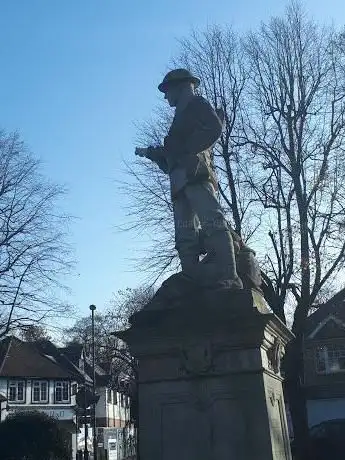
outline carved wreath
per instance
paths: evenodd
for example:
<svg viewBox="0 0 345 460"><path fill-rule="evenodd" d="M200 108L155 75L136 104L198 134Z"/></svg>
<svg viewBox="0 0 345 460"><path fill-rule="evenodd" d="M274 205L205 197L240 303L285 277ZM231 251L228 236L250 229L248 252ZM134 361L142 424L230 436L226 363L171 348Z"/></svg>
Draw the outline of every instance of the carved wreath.
<svg viewBox="0 0 345 460"><path fill-rule="evenodd" d="M283 353L283 349L281 341L278 337L275 337L273 345L267 350L268 365L269 369L273 370L273 372L278 373L280 372L281 362L281 358Z"/></svg>
<svg viewBox="0 0 345 460"><path fill-rule="evenodd" d="M209 372L212 367L213 363L213 359L211 345L210 343L199 343L201 344L190 345L184 346L181 351L181 366L183 370L190 374L195 375L201 375Z"/></svg>

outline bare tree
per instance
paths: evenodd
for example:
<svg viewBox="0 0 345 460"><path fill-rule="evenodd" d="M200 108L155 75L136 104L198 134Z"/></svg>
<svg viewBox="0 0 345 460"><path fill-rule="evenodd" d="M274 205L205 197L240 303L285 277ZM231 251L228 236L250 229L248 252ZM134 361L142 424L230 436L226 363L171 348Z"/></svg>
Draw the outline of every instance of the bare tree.
<svg viewBox="0 0 345 460"><path fill-rule="evenodd" d="M108 370L112 369L114 362L120 360L124 361L123 357L129 357L127 350L126 345L113 335L114 332L125 329L129 326L129 319L131 315L140 310L152 299L154 293L152 287L142 286L135 288L128 288L113 295L106 312L95 314L95 351L96 361ZM64 330L62 340L65 344L78 343L83 345L86 355L91 356L92 352L92 327L91 314L76 321L73 326ZM119 364L117 368L123 368Z"/></svg>
<svg viewBox="0 0 345 460"><path fill-rule="evenodd" d="M129 320L131 316L142 309L147 304L151 301L154 295L154 289L149 285L144 285L134 288L128 288L124 290L121 290L111 299L108 313L113 319L112 323L116 330L127 328L130 325Z"/></svg>
<svg viewBox="0 0 345 460"><path fill-rule="evenodd" d="M109 316L105 314L97 313L94 318L95 320L95 358L97 363L108 370L110 367L112 359L111 355L111 351L118 346L118 340L110 334L113 332L113 327L111 322ZM79 344L82 345L86 356L91 357L92 355L92 325L91 316L87 316L77 320L72 326L64 330L61 338L65 345Z"/></svg>
<svg viewBox="0 0 345 460"><path fill-rule="evenodd" d="M58 300L57 291L63 289L61 278L71 267L70 250L66 242L67 218L57 212L57 203L64 192L62 188L48 182L39 172L39 163L28 151L18 135L0 132L0 337L12 330L23 328L52 316L56 317L66 312L69 307Z"/></svg>
<svg viewBox="0 0 345 460"><path fill-rule="evenodd" d="M31 324L25 327L24 327L19 331L19 335L20 339L26 342L34 342L43 340L47 340L51 341L52 340L51 336L49 336L48 332L45 328L45 327L40 324Z"/></svg>
<svg viewBox="0 0 345 460"><path fill-rule="evenodd" d="M144 235L149 237L150 242L148 250L143 253L136 254L132 261L135 267L140 265L140 272L147 273L152 285L165 273L174 272L178 267L178 262L174 248L174 230L172 208L170 197L169 183L167 176L152 163L142 159L138 159L132 162L125 162L125 168L128 180L118 183L118 187L127 201L126 210L126 223L119 227L121 231L132 231L142 240Z"/></svg>
<svg viewBox="0 0 345 460"><path fill-rule="evenodd" d="M249 85L246 90L247 104L243 106L243 132L238 141L251 152L251 162L257 164L258 174L246 176L265 211L262 227L268 235L265 270L273 281L275 293L275 312L285 321L284 309L290 300L295 306L292 330L296 336L286 357L286 369L287 387L296 440L303 442L307 437L306 407L301 386L303 371L302 343L305 324L310 308L315 304L322 293L336 282L344 267L345 245L343 235L345 216L344 185L345 112L344 73L340 67L341 59L335 32L330 29L320 27L308 20L301 7L292 3L283 18L275 18L262 26L259 32L251 33L245 43L248 62Z"/></svg>

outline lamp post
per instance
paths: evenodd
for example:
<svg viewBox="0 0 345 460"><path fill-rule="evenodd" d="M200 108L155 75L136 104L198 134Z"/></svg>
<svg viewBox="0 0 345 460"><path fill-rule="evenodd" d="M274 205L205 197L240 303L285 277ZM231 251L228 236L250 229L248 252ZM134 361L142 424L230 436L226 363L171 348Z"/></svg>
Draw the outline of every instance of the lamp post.
<svg viewBox="0 0 345 460"><path fill-rule="evenodd" d="M93 392L94 402L92 406L92 417L93 439L93 448L94 460L97 460L97 447L96 424L96 392L95 369L95 331L94 316L94 312L96 309L96 305L90 305L92 324L92 360L93 382Z"/></svg>
<svg viewBox="0 0 345 460"><path fill-rule="evenodd" d="M86 379L85 377L84 386L84 460L89 460L88 443L87 444L88 438L88 434L87 415L87 402L86 395L87 397L86 390ZM85 359L85 355L84 353L84 357Z"/></svg>

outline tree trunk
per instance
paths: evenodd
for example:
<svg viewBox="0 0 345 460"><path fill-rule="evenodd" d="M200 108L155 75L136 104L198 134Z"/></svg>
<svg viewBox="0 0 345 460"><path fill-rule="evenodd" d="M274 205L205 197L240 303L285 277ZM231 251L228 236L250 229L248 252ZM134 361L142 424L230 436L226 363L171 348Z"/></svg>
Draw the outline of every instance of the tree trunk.
<svg viewBox="0 0 345 460"><path fill-rule="evenodd" d="M296 460L309 460L308 455L308 443L309 439L308 422L306 402L305 394L303 386L303 345L302 336L298 336L291 342L287 346L284 360L285 380L285 392L291 416L294 438L294 443L296 455Z"/></svg>

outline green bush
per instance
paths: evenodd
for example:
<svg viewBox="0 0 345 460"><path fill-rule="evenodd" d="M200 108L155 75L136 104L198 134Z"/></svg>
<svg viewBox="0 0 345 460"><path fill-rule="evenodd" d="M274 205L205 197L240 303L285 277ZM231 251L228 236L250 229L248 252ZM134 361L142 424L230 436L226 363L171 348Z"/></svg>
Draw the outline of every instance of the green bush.
<svg viewBox="0 0 345 460"><path fill-rule="evenodd" d="M35 411L33 412L18 412L13 415L9 415L0 425L0 446L1 451L0 456L2 460L70 460L70 451L69 434L59 427L56 420L40 412Z"/></svg>

